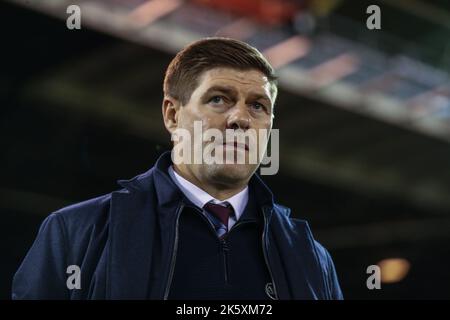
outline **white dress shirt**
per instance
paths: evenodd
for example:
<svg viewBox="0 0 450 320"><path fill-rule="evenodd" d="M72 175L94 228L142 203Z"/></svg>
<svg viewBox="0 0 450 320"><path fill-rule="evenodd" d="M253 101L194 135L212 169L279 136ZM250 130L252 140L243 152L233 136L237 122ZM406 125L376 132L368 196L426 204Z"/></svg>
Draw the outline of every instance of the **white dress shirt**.
<svg viewBox="0 0 450 320"><path fill-rule="evenodd" d="M230 216L228 224L228 230L231 230L232 226L237 222L243 213L247 204L248 200L248 185L241 191L235 195L223 201L216 199L203 190L181 176L177 173L175 171L171 165L169 168L169 174L174 182L180 189L184 194L193 204L202 209L205 204L211 201L215 204L227 205L225 204L228 203L233 207L235 215L234 216Z"/></svg>

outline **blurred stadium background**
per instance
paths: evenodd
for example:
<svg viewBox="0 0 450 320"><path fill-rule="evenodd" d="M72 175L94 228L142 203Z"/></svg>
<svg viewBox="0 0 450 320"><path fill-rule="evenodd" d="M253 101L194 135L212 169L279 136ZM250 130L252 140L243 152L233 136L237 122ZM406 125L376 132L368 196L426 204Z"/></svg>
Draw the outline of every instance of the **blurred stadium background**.
<svg viewBox="0 0 450 320"><path fill-rule="evenodd" d="M63 206L117 189L116 180L131 177L148 169L162 151L170 148L170 137L164 130L160 111L164 71L174 54L186 44L201 37L217 35L241 39L259 48L274 65L280 78L280 91L274 127L280 129L280 170L278 175L265 177L280 202L292 208L294 216L308 219L316 236L333 254L345 297L349 299L450 299L450 2L446 0L387 0L383 1L319 0L150 0L11 0L0 3L1 48L0 89L1 176L0 183L1 237L0 298L9 299L12 276L35 237L40 223L51 212ZM381 265L383 278L382 290L368 290L366 267L374 264ZM66 9L72 3L81 7L82 30L67 30ZM381 30L368 30L366 7L376 3L381 9Z"/></svg>

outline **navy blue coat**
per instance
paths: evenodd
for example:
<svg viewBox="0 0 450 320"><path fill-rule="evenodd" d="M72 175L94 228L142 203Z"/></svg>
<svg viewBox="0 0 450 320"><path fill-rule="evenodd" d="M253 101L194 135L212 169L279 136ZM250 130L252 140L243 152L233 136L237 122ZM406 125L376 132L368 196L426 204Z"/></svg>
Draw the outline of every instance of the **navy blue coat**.
<svg viewBox="0 0 450 320"><path fill-rule="evenodd" d="M49 215L42 224L35 241L13 279L12 299L167 299L176 258L178 221L186 199L167 173L167 168L171 163L169 151L161 156L154 167L133 179L118 181L123 188L109 194L63 208ZM327 250L314 239L306 221L290 218L290 209L274 203L272 193L258 176L254 174L249 184L249 190L255 194L264 217L263 249L278 299L343 299L332 260ZM68 289L66 282L71 273L66 273L69 265L78 265L81 269L81 289Z"/></svg>

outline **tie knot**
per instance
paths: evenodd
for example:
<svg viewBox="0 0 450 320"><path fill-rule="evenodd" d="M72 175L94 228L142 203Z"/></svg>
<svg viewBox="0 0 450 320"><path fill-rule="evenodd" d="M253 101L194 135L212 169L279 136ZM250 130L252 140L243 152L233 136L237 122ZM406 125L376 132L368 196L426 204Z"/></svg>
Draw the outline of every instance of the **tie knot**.
<svg viewBox="0 0 450 320"><path fill-rule="evenodd" d="M234 214L234 211L232 206L228 203L227 202L226 206L210 202L204 205L205 209L216 217L228 228L228 221L230 216Z"/></svg>

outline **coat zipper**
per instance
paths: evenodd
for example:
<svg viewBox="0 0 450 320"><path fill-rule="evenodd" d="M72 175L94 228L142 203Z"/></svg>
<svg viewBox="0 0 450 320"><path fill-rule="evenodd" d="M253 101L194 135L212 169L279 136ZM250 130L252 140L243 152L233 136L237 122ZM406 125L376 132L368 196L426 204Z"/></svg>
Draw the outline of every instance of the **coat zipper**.
<svg viewBox="0 0 450 320"><path fill-rule="evenodd" d="M275 295L275 299L278 300L278 295L275 282L274 280L272 271L268 260L267 253L267 248L265 240L266 231L267 223L267 219L265 213L264 215L264 210L263 208L264 223L264 227L262 237L262 245L263 253L266 265L268 269L273 286Z"/></svg>
<svg viewBox="0 0 450 320"><path fill-rule="evenodd" d="M229 234L231 232L236 228L244 224L249 223L249 221L238 221L228 232L224 238L220 239L223 254L224 272L224 279L226 284L228 284L229 280L229 275L228 256L229 248L227 243L226 238Z"/></svg>
<svg viewBox="0 0 450 320"><path fill-rule="evenodd" d="M225 239L222 239L221 241L223 253L224 269L224 275L225 283L228 284L228 274L229 270L228 265L228 253L229 249L227 243Z"/></svg>
<svg viewBox="0 0 450 320"><path fill-rule="evenodd" d="M169 272L169 277L166 286L164 294L164 300L167 300L172 282L173 275L175 267L177 251L178 249L179 226L179 222L180 214L184 207L184 206L183 202L179 207L176 214L176 219L175 234L173 247L171 260Z"/></svg>
<svg viewBox="0 0 450 320"><path fill-rule="evenodd" d="M226 238L229 234L231 232L236 228L240 226L249 222L250 221L238 221L228 232L224 238L220 239L220 240L222 247L223 254L224 270L224 275L225 283L228 284L229 276L228 256L229 249L228 245L226 241Z"/></svg>

